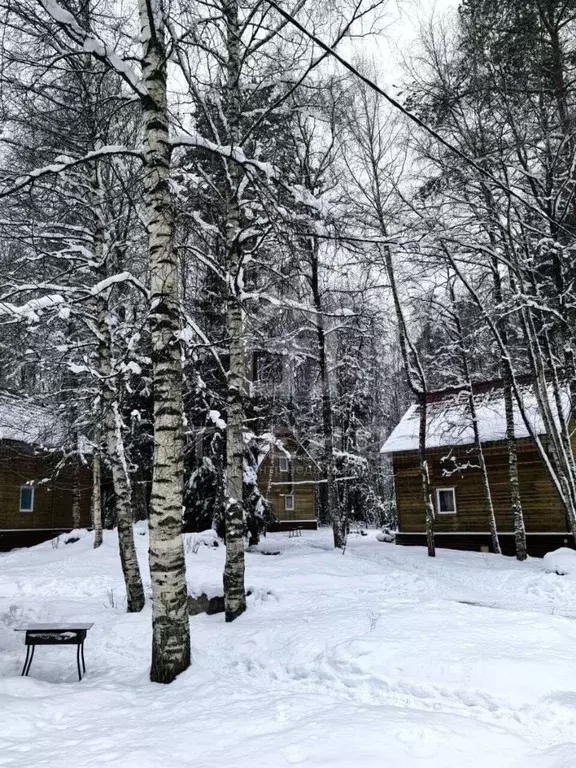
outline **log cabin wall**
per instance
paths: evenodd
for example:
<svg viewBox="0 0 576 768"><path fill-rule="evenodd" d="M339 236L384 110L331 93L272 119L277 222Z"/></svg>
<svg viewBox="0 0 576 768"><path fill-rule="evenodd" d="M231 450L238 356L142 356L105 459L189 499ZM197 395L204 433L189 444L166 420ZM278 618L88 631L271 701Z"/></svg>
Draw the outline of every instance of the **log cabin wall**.
<svg viewBox="0 0 576 768"><path fill-rule="evenodd" d="M91 521L91 472L88 466L80 465L76 471L75 467L69 465L61 469L57 466L61 457L57 454L39 451L27 444L14 441L1 440L0 445L0 532L67 530L72 529L72 503L75 483L78 482L80 497L80 508L82 525L88 527ZM33 510L29 512L20 512L20 488L31 484L34 488Z"/></svg>
<svg viewBox="0 0 576 768"><path fill-rule="evenodd" d="M490 544L488 523L485 512L480 470L474 466L446 474L457 465L476 464L474 446L463 446L456 449L441 448L427 450L432 493L436 513L435 529L439 546L449 546L461 549L479 549ZM572 545L571 537L566 537L568 528L563 509L536 448L530 440L518 440L518 464L521 496L530 552L539 555L555 546ZM416 451L392 454L400 535L399 543L420 543L415 534L423 535L425 527L419 464ZM501 442L483 445L498 529L505 551L513 547L513 536L504 536L513 532L508 475L508 457L506 443ZM439 514L436 488L455 488L456 514ZM551 534L558 534L557 539L549 538Z"/></svg>
<svg viewBox="0 0 576 768"><path fill-rule="evenodd" d="M316 467L313 461L301 450L296 442L291 440L284 440L284 446L290 454L287 471L281 466L281 460L287 456L276 449L271 450L259 467L258 482L261 493L271 504L273 514L277 522L270 527L270 531L277 527L292 527L290 525L316 528L316 505L315 498L317 475ZM293 509L287 509L286 496L293 496Z"/></svg>

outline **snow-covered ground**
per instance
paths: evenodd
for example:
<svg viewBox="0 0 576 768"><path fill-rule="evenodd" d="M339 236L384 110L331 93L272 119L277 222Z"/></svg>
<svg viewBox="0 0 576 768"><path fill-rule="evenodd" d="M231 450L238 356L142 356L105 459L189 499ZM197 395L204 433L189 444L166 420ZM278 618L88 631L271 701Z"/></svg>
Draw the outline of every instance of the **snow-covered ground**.
<svg viewBox="0 0 576 768"><path fill-rule="evenodd" d="M247 583L251 588L248 613L229 626L220 615L191 618L194 665L171 686L149 684L150 614L126 615L115 535L107 532L103 548L93 552L89 534L74 544L40 547L0 554L0 766L35 768L116 766L123 768L280 768L291 765L312 768L514 767L541 768L576 768L576 577L545 572L539 559L520 564L510 558L440 550L435 560L426 559L425 550L377 542L374 536L351 536L345 555L330 549L330 532L320 530L289 540L286 533L269 535L261 551L247 552ZM80 683L75 678L74 648L37 648L29 679L19 677L24 655L22 634L12 630L26 621L94 621L86 643L87 677ZM191 590L218 591L224 550L190 543L187 556ZM139 529L137 539L142 568L146 570L146 534Z"/></svg>

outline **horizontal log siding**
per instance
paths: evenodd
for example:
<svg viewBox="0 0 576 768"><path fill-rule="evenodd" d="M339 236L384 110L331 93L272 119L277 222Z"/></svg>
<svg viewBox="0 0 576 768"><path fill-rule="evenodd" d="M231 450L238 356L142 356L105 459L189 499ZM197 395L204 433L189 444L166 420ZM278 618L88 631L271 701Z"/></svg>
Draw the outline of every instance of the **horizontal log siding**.
<svg viewBox="0 0 576 768"><path fill-rule="evenodd" d="M436 507L435 488L456 488L457 515L435 515L435 530L439 532L460 532L464 533L485 532L489 530L484 508L480 469L469 468L446 477L442 470L453 468L455 463L450 460L440 461L449 451L445 448L428 450L428 456L431 482ZM564 514L548 476L535 448L527 439L518 443L518 456L520 489L527 532L563 532L567 530ZM424 518L417 453L412 452L394 454L393 460L399 527L402 533L415 533L424 531ZM510 499L506 445L502 443L484 445L485 456L498 528L501 532L513 532L513 522L510 510ZM457 464L475 463L475 453L473 449L464 447L452 452Z"/></svg>
<svg viewBox="0 0 576 768"><path fill-rule="evenodd" d="M317 478L315 464L305 455L296 453L294 445L289 445L285 442L287 450L294 454L290 464L291 472L279 472L279 460L282 454L276 453L269 454L262 462L259 472L259 487L262 494L271 503L273 513L277 520L282 521L295 522L316 519L315 491ZM294 498L294 511L289 511L284 509L284 500L286 494L292 494ZM273 472L270 477L270 468Z"/></svg>
<svg viewBox="0 0 576 768"><path fill-rule="evenodd" d="M72 525L72 498L75 479L73 468L68 467L58 472L56 470L60 456L48 453L37 453L32 446L10 441L0 441L0 530L51 529L70 529ZM81 497L80 502L82 525L90 526L91 474L88 467L84 465L79 468L78 477ZM20 486L33 482L35 488L33 512L20 512Z"/></svg>

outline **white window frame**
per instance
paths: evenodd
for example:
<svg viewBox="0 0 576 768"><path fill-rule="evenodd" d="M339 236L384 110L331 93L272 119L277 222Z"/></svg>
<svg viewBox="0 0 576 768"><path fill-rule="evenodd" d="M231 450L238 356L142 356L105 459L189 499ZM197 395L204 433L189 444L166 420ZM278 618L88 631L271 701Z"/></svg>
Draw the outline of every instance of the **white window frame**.
<svg viewBox="0 0 576 768"><path fill-rule="evenodd" d="M438 515L457 515L456 491L456 487L443 487L441 488L436 488L436 510ZM440 492L452 492L454 510L450 511L440 511Z"/></svg>
<svg viewBox="0 0 576 768"><path fill-rule="evenodd" d="M286 494L284 497L284 507L285 511L294 511L295 507L295 505L294 494Z"/></svg>
<svg viewBox="0 0 576 768"><path fill-rule="evenodd" d="M290 470L290 465L288 457L283 456L279 456L279 472L284 473L288 473Z"/></svg>
<svg viewBox="0 0 576 768"><path fill-rule="evenodd" d="M20 486L19 497L19 512L25 514L29 514L34 512L35 496L35 487L29 484L25 484ZM31 490L32 493L31 498L31 504L30 508L22 508L22 490L24 489Z"/></svg>

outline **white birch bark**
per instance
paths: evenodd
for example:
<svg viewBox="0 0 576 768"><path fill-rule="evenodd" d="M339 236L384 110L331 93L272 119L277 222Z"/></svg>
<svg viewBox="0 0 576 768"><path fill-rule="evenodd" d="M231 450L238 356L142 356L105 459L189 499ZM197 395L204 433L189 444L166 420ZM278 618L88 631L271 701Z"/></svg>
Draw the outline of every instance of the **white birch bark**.
<svg viewBox="0 0 576 768"><path fill-rule="evenodd" d="M572 445L572 431L570 423L571 416L565 412L563 400L569 390L572 403L574 403L574 387L573 366L568 348L569 340L564 337L566 367L561 373L558 369L558 363L549 336L549 332L544 318L540 318L541 324L538 329L537 319L523 308L520 314L534 381L534 390L547 437L546 451L549 459L550 469L556 476L556 486L560 491L559 496L565 511L567 525L576 539L576 470Z"/></svg>
<svg viewBox="0 0 576 768"><path fill-rule="evenodd" d="M81 527L81 495L79 481L80 483L79 470L77 463L77 458L76 456L73 477L72 504L72 524L74 529L77 529Z"/></svg>
<svg viewBox="0 0 576 768"><path fill-rule="evenodd" d="M426 453L427 419L427 403L426 399L427 385L426 375L417 350L410 337L397 284L391 250L389 246L383 246L382 254L385 269L389 280L398 328L398 336L400 351L409 386L419 405L419 462L428 556L435 557L434 525L435 516L430 484L429 468ZM369 191L366 196L369 203L369 214L374 217L381 236L385 240L389 238L385 191L390 185L385 169L388 162L387 151L391 145L386 126L381 124L377 111L362 92L362 120L359 128L353 127L352 132L356 137L363 163Z"/></svg>
<svg viewBox="0 0 576 768"><path fill-rule="evenodd" d="M516 556L521 562L527 558L527 552L526 533L521 499L518 469L517 442L515 435L513 408L513 399L510 378L505 366L503 372L504 394L506 425L506 439L508 452L509 481L510 485L511 505L515 539Z"/></svg>
<svg viewBox="0 0 576 768"><path fill-rule="evenodd" d="M409 385L419 404L419 460L428 556L436 557L434 529L435 516L430 483L429 468L426 453L427 421L427 380L417 350L411 341L406 323L398 289L391 251L388 246L384 246L384 262L389 281L398 325L399 343L401 354ZM383 236L388 237L387 229L383 216L381 207L380 212L380 225Z"/></svg>
<svg viewBox="0 0 576 768"><path fill-rule="evenodd" d="M227 296L227 334L229 341L229 365L227 387L227 428L226 475L227 497L225 514L226 534L226 557L223 577L226 621L232 621L246 610L244 544L243 475L244 388L245 382L244 318L239 293L242 286L243 252L239 238L241 222L241 214L239 197L242 171L238 164L230 162L227 169L226 230L227 273L228 277ZM228 126L228 140L233 150L239 142L241 110L239 84L241 62L240 43L240 29L237 0L225 0L223 7L227 31L227 60L226 115Z"/></svg>
<svg viewBox="0 0 576 768"><path fill-rule="evenodd" d="M314 305L316 311L315 322L321 383L322 403L323 464L327 489L326 495L333 534L334 548L345 549L347 536L347 523L345 506L341 505L336 484L336 469L334 455L334 434L332 416L332 403L330 385L330 377L322 301L319 278L319 262L318 245L316 241L311 241L309 247L311 274L311 287Z"/></svg>
<svg viewBox="0 0 576 768"><path fill-rule="evenodd" d="M475 400L471 380L467 378L469 390L469 406L477 457L479 463L481 474L483 491L485 512L489 525L493 552L497 554L501 554L501 549L499 541L496 519L491 490L485 457L480 434Z"/></svg>
<svg viewBox="0 0 576 768"><path fill-rule="evenodd" d="M489 527L493 553L502 554L499 540L495 513L486 462L480 432L471 374L464 338L464 333L461 321L457 311L453 309L453 318L457 336L456 340L460 355L463 377L468 389L468 403L474 438L476 453L481 473L485 512ZM450 282L450 300L454 309L456 305L455 294L453 284Z"/></svg>
<svg viewBox="0 0 576 768"><path fill-rule="evenodd" d="M505 410L506 430L511 507L515 537L516 555L518 560L526 560L527 552L526 533L520 491L518 471L517 444L514 425L514 397L516 399L520 412L529 432L534 440L547 468L550 464L544 453L538 436L534 434L529 420L527 420L515 382L507 345L506 325L494 320L475 290L462 272L448 247L444 251L452 268L469 293L485 319L498 345L501 356L501 372ZM502 305L502 290L497 261L493 260L494 295L498 304Z"/></svg>
<svg viewBox="0 0 576 768"><path fill-rule="evenodd" d="M138 612L143 609L145 602L144 593L134 540L130 484L125 458L122 435L118 425L118 408L117 387L111 357L111 341L108 319L108 304L105 298L99 296L97 317L98 337L98 363L101 386L102 428L103 442L111 471L116 503L116 514L121 564L126 588L128 612ZM102 241L97 234L96 253L98 261L102 254Z"/></svg>
<svg viewBox="0 0 576 768"><path fill-rule="evenodd" d="M506 426L506 438L508 453L508 459L511 506L515 538L516 558L521 561L527 559L527 551L526 532L520 490L518 467L517 444L515 433L513 405L512 380L509 357L503 355L501 361L501 374L503 381L503 386ZM498 263L493 259L492 267L495 299L498 305L502 307L503 299L503 293ZM501 319L500 324L500 335L505 348L507 346L507 336L506 319Z"/></svg>
<svg viewBox="0 0 576 768"><path fill-rule="evenodd" d="M435 548L434 527L435 515L431 492L429 468L426 454L427 418L427 411L426 390L423 388L419 395L419 460L423 501L425 513L425 525L428 556L435 557L436 552Z"/></svg>
<svg viewBox="0 0 576 768"><path fill-rule="evenodd" d="M150 677L153 682L168 683L190 666L190 636L184 552L182 534L183 485L183 413L181 353L178 338L180 327L178 285L179 281L178 261L173 246L174 215L170 185L170 150L166 83L168 54L165 41L165 8L162 0L138 0L143 54L143 78L147 93L142 98L144 146L144 182L151 283L151 327L154 399L154 457L149 526L149 559L152 587L153 619L152 659Z"/></svg>
<svg viewBox="0 0 576 768"><path fill-rule="evenodd" d="M102 546L103 540L102 506L101 487L101 452L100 447L101 441L99 428L96 428L95 445L92 458L92 520L94 531L94 549Z"/></svg>

